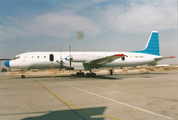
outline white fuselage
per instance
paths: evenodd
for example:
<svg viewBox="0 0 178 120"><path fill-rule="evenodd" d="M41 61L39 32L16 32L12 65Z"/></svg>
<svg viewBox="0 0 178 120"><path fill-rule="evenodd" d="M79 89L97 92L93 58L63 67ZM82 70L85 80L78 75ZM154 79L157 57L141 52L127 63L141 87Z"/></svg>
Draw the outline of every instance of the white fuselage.
<svg viewBox="0 0 178 120"><path fill-rule="evenodd" d="M122 54L126 55L125 58L125 59L120 58L106 64L101 65L99 68L118 67L125 67L142 65L151 63L155 61L155 58L162 58L162 56L153 55L149 54L138 53L134 52L71 52L71 57L72 56L77 58L76 61L71 62L71 67L75 69L73 70L86 70L83 66L83 62L85 62L81 60L88 60L88 61L93 59L100 58L112 55L118 54ZM27 52L29 53L25 53L17 55L13 61L12 59L9 63L9 65L11 68L22 69L51 69L51 66L55 66L53 67L57 69L61 68L60 63L61 62L57 62L63 60L62 68L69 68L70 66L70 62L67 60L66 59L70 54L69 52ZM50 56L51 54L53 58L50 58ZM98 66L97 66L93 68L98 68Z"/></svg>

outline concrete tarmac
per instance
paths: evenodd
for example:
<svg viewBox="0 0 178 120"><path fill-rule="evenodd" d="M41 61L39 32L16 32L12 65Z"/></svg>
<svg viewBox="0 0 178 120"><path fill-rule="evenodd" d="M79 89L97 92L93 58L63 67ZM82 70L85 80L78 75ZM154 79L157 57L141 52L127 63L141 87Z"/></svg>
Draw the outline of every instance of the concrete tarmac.
<svg viewBox="0 0 178 120"><path fill-rule="evenodd" d="M178 120L178 71L168 71L166 72L138 73L125 73L113 76L100 74L95 78L91 78L79 77L70 75L60 76L56 76L53 78L47 76L43 77L35 76L28 76L24 79L21 79L20 76L9 76L8 73L4 73L0 72L0 120L113 120Z"/></svg>

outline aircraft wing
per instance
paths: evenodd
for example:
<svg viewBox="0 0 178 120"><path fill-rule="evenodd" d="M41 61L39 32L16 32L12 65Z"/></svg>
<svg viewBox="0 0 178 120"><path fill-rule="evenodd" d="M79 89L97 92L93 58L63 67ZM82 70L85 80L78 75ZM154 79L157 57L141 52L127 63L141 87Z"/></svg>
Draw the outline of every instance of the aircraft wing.
<svg viewBox="0 0 178 120"><path fill-rule="evenodd" d="M97 59L91 60L92 61L87 61L83 64L97 65L101 65L106 64L115 60L126 56L127 55L121 54L116 54L114 55L105 57Z"/></svg>
<svg viewBox="0 0 178 120"><path fill-rule="evenodd" d="M0 60L4 60L2 61L7 60L12 60L10 59L0 59Z"/></svg>

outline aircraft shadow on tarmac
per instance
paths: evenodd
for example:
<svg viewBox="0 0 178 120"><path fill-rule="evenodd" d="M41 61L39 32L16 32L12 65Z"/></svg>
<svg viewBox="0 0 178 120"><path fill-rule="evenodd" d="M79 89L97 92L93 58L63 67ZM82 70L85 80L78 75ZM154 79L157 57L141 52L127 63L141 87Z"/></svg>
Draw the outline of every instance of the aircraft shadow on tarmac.
<svg viewBox="0 0 178 120"><path fill-rule="evenodd" d="M62 76L53 76L55 77L49 76L26 76L25 80L26 79L30 78L28 79L33 78L52 78L50 79L57 78L66 78L77 79L78 77L78 80L83 78L88 79L86 78L100 79L106 79L115 80L119 80L121 79L117 77L117 78L113 76L117 76L115 75L110 76L112 75L98 75L95 77L89 77L83 76L69 75L64 75Z"/></svg>
<svg viewBox="0 0 178 120"><path fill-rule="evenodd" d="M51 76L26 76L25 80L26 79L35 78L52 78L50 79L57 78L71 78L72 80L78 78L78 80L82 78L86 78L84 79L91 78L96 79L115 80L121 80L125 78L137 77L141 77L145 78L149 77L148 78L152 76L150 75L158 75L167 74L169 73L166 73L162 72L164 73L158 72L153 72L149 73L149 72L147 73L124 73L109 75L96 75L96 77L90 77L82 76L78 76L74 74L69 75L65 75ZM15 77L19 79L19 75L18 77Z"/></svg>
<svg viewBox="0 0 178 120"><path fill-rule="evenodd" d="M75 120L84 120L89 119L94 120L98 119L96 120L104 120L104 117L100 116L101 117L96 117L94 116L102 115L104 112L106 108L107 107L99 107L95 108L88 108L73 110L74 109L68 110L61 110L57 111L41 112L36 112L37 114L42 113L48 113L40 116L29 117L21 119L22 120L72 120L70 119ZM31 113L26 113L28 114L35 114L35 112ZM25 113L21 113L24 114L25 114Z"/></svg>

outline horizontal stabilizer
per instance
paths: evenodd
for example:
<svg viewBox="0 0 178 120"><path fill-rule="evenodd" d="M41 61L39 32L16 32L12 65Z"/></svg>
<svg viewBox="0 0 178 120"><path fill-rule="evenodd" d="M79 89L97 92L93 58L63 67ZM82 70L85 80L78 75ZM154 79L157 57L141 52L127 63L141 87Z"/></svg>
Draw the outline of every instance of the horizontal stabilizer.
<svg viewBox="0 0 178 120"><path fill-rule="evenodd" d="M172 58L177 58L175 56L171 56L169 57L165 57L159 58L155 58L155 61L159 61L159 60Z"/></svg>
<svg viewBox="0 0 178 120"><path fill-rule="evenodd" d="M0 61L10 60L12 59L0 59Z"/></svg>

